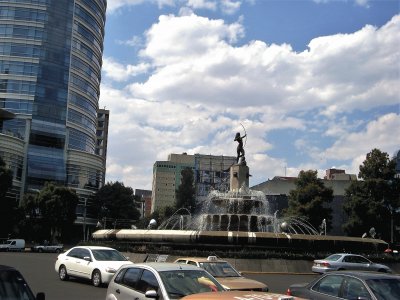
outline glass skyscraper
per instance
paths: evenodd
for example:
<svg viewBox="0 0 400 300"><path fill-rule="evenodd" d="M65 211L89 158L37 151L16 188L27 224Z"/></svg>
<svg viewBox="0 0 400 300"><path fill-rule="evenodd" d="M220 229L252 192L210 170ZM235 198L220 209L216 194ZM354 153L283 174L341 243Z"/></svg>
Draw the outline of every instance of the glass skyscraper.
<svg viewBox="0 0 400 300"><path fill-rule="evenodd" d="M106 0L0 0L0 155L13 170L13 189L8 195L19 201L25 192L38 191L49 181L74 188L86 207L86 199L104 184L105 163L104 132L107 132L108 121L104 123L105 115L108 120L108 111L101 110L100 115L98 105L101 73L106 5Z"/></svg>

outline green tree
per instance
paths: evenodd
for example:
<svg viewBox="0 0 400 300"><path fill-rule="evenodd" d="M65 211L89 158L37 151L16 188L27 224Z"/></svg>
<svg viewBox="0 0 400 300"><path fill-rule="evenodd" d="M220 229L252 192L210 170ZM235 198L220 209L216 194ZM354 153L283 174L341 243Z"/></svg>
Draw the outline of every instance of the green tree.
<svg viewBox="0 0 400 300"><path fill-rule="evenodd" d="M297 188L289 192L289 196L288 207L283 214L288 217L301 217L307 221L317 229L325 218L326 221L326 227L328 231L331 227L332 209L326 206L333 200L333 189L325 187L323 181L317 177L317 171L309 170L307 171L301 171L298 176L295 183Z"/></svg>
<svg viewBox="0 0 400 300"><path fill-rule="evenodd" d="M374 149L366 155L366 158L360 167L359 177L363 181L354 181L345 192L345 201L343 207L344 211L348 217L347 221L343 225L343 229L348 235L355 236L361 236L365 233L369 233L370 229L374 227L377 236L387 241L391 240L391 219L397 217L396 210L400 205L400 179L395 177L395 160L390 160L388 154L377 149Z"/></svg>
<svg viewBox="0 0 400 300"><path fill-rule="evenodd" d="M20 220L19 225L20 231L21 229L22 236L28 238L32 241L42 241L50 238L50 234L47 229L43 224L43 221L40 215L39 208L38 199L37 194L25 193L23 197L21 204L21 208L24 213L24 217Z"/></svg>
<svg viewBox="0 0 400 300"><path fill-rule="evenodd" d="M99 220L102 220L104 218L109 218L115 221L122 220L130 220L134 221L140 219L140 212L138 209L139 203L133 193L133 189L130 187L125 187L123 183L116 181L118 182L110 182L106 184L95 193L93 199L94 207L97 214ZM119 227L118 222L116 222L114 226Z"/></svg>
<svg viewBox="0 0 400 300"><path fill-rule="evenodd" d="M0 207L1 205L0 214L0 237L6 237L12 232L14 224L14 211L17 207L17 202L11 198L6 196L7 191L11 188L13 175L11 170L7 167L3 159L0 156Z"/></svg>
<svg viewBox="0 0 400 300"><path fill-rule="evenodd" d="M185 208L189 209L192 214L195 209L196 202L195 201L195 197L194 174L192 168L186 167L181 172L181 183L176 191L176 209Z"/></svg>
<svg viewBox="0 0 400 300"><path fill-rule="evenodd" d="M36 195L29 194L24 197L22 205L25 211L25 214L29 216L29 221L25 221L25 225L35 225L36 230L40 230L44 231L40 233L36 232L35 236L45 237L53 241L57 239L61 240L65 240L70 236L73 225L76 218L76 208L78 204L78 197L75 191L63 186L59 186L53 183L46 183L42 190Z"/></svg>

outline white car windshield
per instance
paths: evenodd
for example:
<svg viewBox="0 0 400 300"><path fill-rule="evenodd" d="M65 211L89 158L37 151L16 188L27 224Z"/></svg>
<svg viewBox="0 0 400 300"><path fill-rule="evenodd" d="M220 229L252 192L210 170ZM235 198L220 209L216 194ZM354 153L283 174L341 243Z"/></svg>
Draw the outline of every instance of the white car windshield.
<svg viewBox="0 0 400 300"><path fill-rule="evenodd" d="M121 253L116 250L102 249L95 249L97 250L92 250L92 253L94 257L97 261L127 261L127 258L121 254Z"/></svg>
<svg viewBox="0 0 400 300"><path fill-rule="evenodd" d="M198 264L208 272L215 277L241 277L241 276L229 263L225 262L202 262Z"/></svg>
<svg viewBox="0 0 400 300"><path fill-rule="evenodd" d="M171 271L166 271L158 272L161 278L168 294L171 299L179 299L184 296L198 293L207 292L215 292L224 290L220 284L213 278L203 270L173 270Z"/></svg>

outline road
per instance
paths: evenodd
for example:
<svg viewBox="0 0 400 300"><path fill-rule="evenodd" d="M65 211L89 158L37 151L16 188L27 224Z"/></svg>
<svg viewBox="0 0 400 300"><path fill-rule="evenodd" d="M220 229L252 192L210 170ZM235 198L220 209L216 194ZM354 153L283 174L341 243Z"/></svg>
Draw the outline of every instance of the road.
<svg viewBox="0 0 400 300"><path fill-rule="evenodd" d="M53 268L58 254L53 253L9 252L0 252L0 264L12 266L18 269L24 276L34 293L45 292L46 296L46 300L93 300L104 300L106 295L106 288L94 288L89 281L72 279L68 281L63 281L59 280L58 275ZM266 283L272 292L284 293L289 285L293 283L308 282L312 280L316 275L310 275L304 274L300 275L288 274L266 274L268 273L256 274L243 274L247 277L255 279Z"/></svg>

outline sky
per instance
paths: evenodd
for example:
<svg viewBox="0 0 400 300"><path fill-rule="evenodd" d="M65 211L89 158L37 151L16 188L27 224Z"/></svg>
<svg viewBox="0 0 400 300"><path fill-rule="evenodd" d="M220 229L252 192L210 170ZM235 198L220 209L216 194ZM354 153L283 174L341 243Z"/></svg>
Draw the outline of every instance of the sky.
<svg viewBox="0 0 400 300"><path fill-rule="evenodd" d="M391 156L400 148L400 0L138 0L108 0L101 87L99 106L110 111L106 182L118 181L134 189L151 189L153 166L156 161L167 161L169 153L178 153L236 156L237 143L233 140L237 131L248 136L243 140L247 164L250 170L250 187L278 176L297 176L301 170L317 170L321 179L329 168L343 169L350 174L358 174L360 166L372 149L377 148Z"/></svg>

